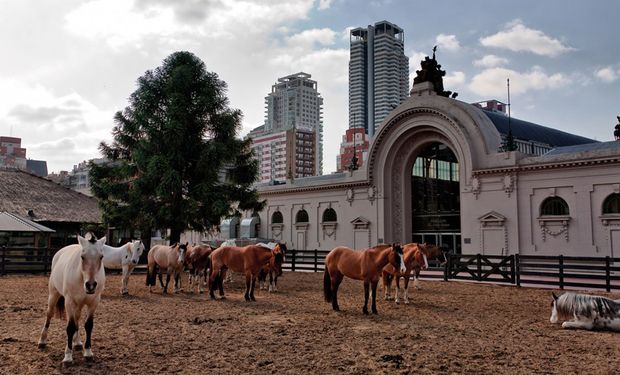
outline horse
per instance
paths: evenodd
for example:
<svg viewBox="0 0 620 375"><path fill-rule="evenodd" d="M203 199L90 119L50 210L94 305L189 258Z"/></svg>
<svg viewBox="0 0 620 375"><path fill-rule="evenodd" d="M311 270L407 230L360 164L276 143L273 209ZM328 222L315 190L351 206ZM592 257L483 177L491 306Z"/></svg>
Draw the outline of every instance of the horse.
<svg viewBox="0 0 620 375"><path fill-rule="evenodd" d="M368 315L368 309L369 287L372 287L372 310L373 314L377 314L376 303L376 289L382 271L386 264L390 263L401 272L405 273L405 265L403 259L403 251L399 243L395 243L391 245L378 245L364 251L356 251L344 246L333 248L325 259L324 286L324 294L326 302L331 302L334 311L340 311L337 299L337 294L339 286L345 276L357 280L363 280L364 284L365 300L363 310L364 314Z"/></svg>
<svg viewBox="0 0 620 375"><path fill-rule="evenodd" d="M244 296L246 301L255 301L254 290L257 277L262 269L267 266L274 270L279 275L283 274L281 269L284 257L281 248L283 245L277 244L272 251L265 247L254 245L250 245L243 247L223 246L213 251L211 255L212 267L211 275L209 280L210 290L210 298L215 300L214 289L219 288L221 298L224 299L223 281L226 275L227 270L245 273L246 279L246 290Z"/></svg>
<svg viewBox="0 0 620 375"><path fill-rule="evenodd" d="M580 294L569 292L557 296L552 292L552 300L551 304L552 310L550 320L551 324L557 324L561 320L565 320L562 324L562 328L566 329L570 328L591 330L594 329L608 329L614 331L620 331L620 300L613 300L605 297Z"/></svg>
<svg viewBox="0 0 620 375"><path fill-rule="evenodd" d="M443 266L447 261L446 252L446 248L439 247L433 244L428 244L424 243L423 246L425 254L427 259L426 268L428 268L428 260L444 258L440 263ZM415 264L413 268L414 274L414 286L417 290L421 289L420 285L419 276L422 269L421 264Z"/></svg>
<svg viewBox="0 0 620 375"><path fill-rule="evenodd" d="M396 305L400 303L399 295L400 293L400 278L404 276L404 291L403 298L405 304L409 304L408 295L408 289L411 272L416 269L428 268L427 252L427 248L425 244L409 243L402 246L403 250L403 259L405 267L405 272L399 272L397 268L390 264L387 264L382 271L382 282L384 290L385 300L391 300L391 287L392 279L396 278L396 292L395 299Z"/></svg>
<svg viewBox="0 0 620 375"><path fill-rule="evenodd" d="M86 305L87 311L85 324L86 340L83 346L83 356L88 360L93 359L93 353L91 349L91 337L94 324L94 313L99 303L105 284L105 272L102 262L105 237L97 240L93 233L88 232L85 237L78 235L78 244L70 245L59 250L53 257L49 281L49 293L46 320L42 330L38 344L39 349L45 349L47 342L47 335L51 320L54 315L61 319L67 319L67 344L62 364L69 364L73 362L73 347L79 351L82 347L78 331L82 308Z"/></svg>
<svg viewBox="0 0 620 375"><path fill-rule="evenodd" d="M277 283L278 275L275 269L274 269L269 266L265 266L258 275L259 287L262 290L267 288L265 286L267 275L269 276L269 283L268 292L277 292ZM258 242L257 246L263 246L271 249L275 248L276 243L272 242L267 243L269 244L259 243ZM282 253L283 257L283 263L286 259L286 248L285 244L280 244L280 249Z"/></svg>
<svg viewBox="0 0 620 375"><path fill-rule="evenodd" d="M221 243L219 247L229 246L233 246L233 247L237 246L236 243L235 239L227 239ZM225 282L230 283L232 283L233 279L232 278L232 272L227 272Z"/></svg>
<svg viewBox="0 0 620 375"><path fill-rule="evenodd" d="M147 278L146 282L150 292L152 292L152 288L155 284L155 265L159 267L158 277L159 276L160 285L163 289L163 293L167 294L171 274L174 274L174 282L175 286L174 293L180 292L180 277L183 271L185 259L188 243L184 244L177 243L171 246L161 245L153 246L148 253L148 265ZM165 287L162 280L162 270L165 270L167 277Z"/></svg>
<svg viewBox="0 0 620 375"><path fill-rule="evenodd" d="M198 285L199 294L204 292L204 284L206 284L208 280L208 272L211 268L211 262L210 255L214 249L209 245L199 245L197 246L189 246L187 252L185 260L186 265L190 268L189 275L189 289L193 294L194 285Z"/></svg>
<svg viewBox="0 0 620 375"><path fill-rule="evenodd" d="M106 269L122 269L122 281L121 294L126 295L129 293L128 288L128 280L131 273L137 264L145 248L141 240L133 240L120 247L112 247L105 244L103 248L103 264Z"/></svg>

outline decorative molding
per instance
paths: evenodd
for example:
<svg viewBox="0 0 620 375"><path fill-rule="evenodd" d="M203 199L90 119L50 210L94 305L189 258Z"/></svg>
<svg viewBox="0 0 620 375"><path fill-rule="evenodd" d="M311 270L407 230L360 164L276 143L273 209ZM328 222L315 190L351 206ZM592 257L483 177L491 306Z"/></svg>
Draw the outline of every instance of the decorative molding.
<svg viewBox="0 0 620 375"><path fill-rule="evenodd" d="M299 223L295 223L294 225L296 229L296 230L301 231L307 231L309 226L309 222L297 222Z"/></svg>
<svg viewBox="0 0 620 375"><path fill-rule="evenodd" d="M503 186L504 190L508 197L510 197L513 190L514 192L516 175L513 173L507 173L504 175L503 182Z"/></svg>
<svg viewBox="0 0 620 375"><path fill-rule="evenodd" d="M358 217L351 221L354 230L358 230L362 229L366 230L369 229L370 223L370 221L362 217Z"/></svg>
<svg viewBox="0 0 620 375"><path fill-rule="evenodd" d="M564 233L565 242L569 242L569 235L568 228L570 220L570 216L560 215L555 216L542 216L538 217L539 225L541 229L541 236L543 241L546 241L547 235L551 235L552 237L556 237ZM560 228L557 230L553 230L549 228L549 224Z"/></svg>
<svg viewBox="0 0 620 375"><path fill-rule="evenodd" d="M321 225L322 228L323 240L325 240L326 236L335 240L337 239L336 236L337 222L322 222Z"/></svg>
<svg viewBox="0 0 620 375"><path fill-rule="evenodd" d="M540 164L526 165L511 167L497 168L481 169L473 171L473 175L489 175L496 174L517 173L525 171L529 171L564 168L587 167L595 165L610 164L620 164L620 157L614 157L612 158L585 160L580 160L560 162Z"/></svg>
<svg viewBox="0 0 620 375"><path fill-rule="evenodd" d="M346 199L349 203L351 207L353 200L354 202L355 195L355 191L351 188L350 188L346 190Z"/></svg>
<svg viewBox="0 0 620 375"><path fill-rule="evenodd" d="M484 231L494 231L501 230L503 237L503 250L504 252L500 255L505 255L509 254L508 239L508 231L505 225L506 221L506 217L494 211L491 211L486 214L479 217L478 220L480 223L480 234L479 249L480 253L484 253Z"/></svg>
<svg viewBox="0 0 620 375"><path fill-rule="evenodd" d="M377 193L377 189L376 186L372 185L368 187L367 195L368 193L368 200L370 201L371 205L372 206L376 198Z"/></svg>
<svg viewBox="0 0 620 375"><path fill-rule="evenodd" d="M481 181L478 176L476 176L474 175L471 180L471 190L475 197L475 199L478 199L478 195L480 194L481 190Z"/></svg>
<svg viewBox="0 0 620 375"><path fill-rule="evenodd" d="M341 190L348 188L363 187L367 187L371 185L366 181L359 181L361 182L344 183L338 184L334 184L326 183L321 185L289 188L278 189L262 190L258 189L259 195L276 195L292 193L304 193L318 191Z"/></svg>
<svg viewBox="0 0 620 375"><path fill-rule="evenodd" d="M283 223L272 223L271 225L270 223L271 234L272 232L272 237L276 240L281 240L282 238L282 236L284 225Z"/></svg>
<svg viewBox="0 0 620 375"><path fill-rule="evenodd" d="M478 219L481 224L483 227L490 226L503 227L506 221L506 217L494 211L490 211L490 212L486 214L479 217Z"/></svg>
<svg viewBox="0 0 620 375"><path fill-rule="evenodd" d="M620 225L620 214L604 214L600 216L599 217L603 226L616 225Z"/></svg>

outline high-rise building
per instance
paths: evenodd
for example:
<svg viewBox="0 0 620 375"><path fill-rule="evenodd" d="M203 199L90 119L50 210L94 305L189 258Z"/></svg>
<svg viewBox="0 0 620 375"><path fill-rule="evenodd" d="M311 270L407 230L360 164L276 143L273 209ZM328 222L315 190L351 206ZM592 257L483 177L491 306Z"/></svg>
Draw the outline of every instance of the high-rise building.
<svg viewBox="0 0 620 375"><path fill-rule="evenodd" d="M26 156L26 148L21 148L21 138L0 136L0 167L25 170L41 177L47 176L47 161L27 159Z"/></svg>
<svg viewBox="0 0 620 375"><path fill-rule="evenodd" d="M387 114L407 98L409 91L408 75L409 71L408 60L404 53L404 31L396 25L386 21L382 21L364 28L355 28L350 31L349 93L349 128L358 127L364 128L366 133L372 137Z"/></svg>
<svg viewBox="0 0 620 375"><path fill-rule="evenodd" d="M301 72L278 79L265 99L266 111L265 123L251 131L248 135L253 141L253 147L260 162L260 181L264 182L318 175L322 174L322 135L323 131L322 116L322 108L323 100L317 90L317 82L310 79L312 75Z"/></svg>
<svg viewBox="0 0 620 375"><path fill-rule="evenodd" d="M358 168L362 166L367 159L368 155L370 142L369 137L362 128L352 128L346 130L345 134L342 138L340 149L340 153L337 157L337 171L340 172L350 169L353 156L354 154L357 159L356 165Z"/></svg>

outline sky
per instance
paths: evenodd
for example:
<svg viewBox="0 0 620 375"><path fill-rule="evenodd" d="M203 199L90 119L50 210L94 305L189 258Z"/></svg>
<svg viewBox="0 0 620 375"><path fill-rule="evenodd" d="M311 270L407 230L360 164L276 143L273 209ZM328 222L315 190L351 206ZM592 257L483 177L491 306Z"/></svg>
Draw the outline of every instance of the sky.
<svg viewBox="0 0 620 375"><path fill-rule="evenodd" d="M0 0L0 135L20 137L30 159L47 160L49 171L69 170L81 161L99 157L98 143L111 140L114 113L125 108L139 76L161 65L166 56L176 51L191 51L205 62L207 69L227 83L230 106L244 113L242 136L265 121L265 97L279 77L303 71L312 75L324 100L324 173L334 172L341 139L348 124L348 86L349 30L386 20L404 28L405 52L410 62L410 85L421 60L437 45L437 60L446 71L444 89L459 92L458 99L467 102L495 99L506 102L506 78L510 79L512 116L602 141L611 140L620 110L620 1L611 0L585 1L544 0L497 1L329 0L17 0Z"/></svg>

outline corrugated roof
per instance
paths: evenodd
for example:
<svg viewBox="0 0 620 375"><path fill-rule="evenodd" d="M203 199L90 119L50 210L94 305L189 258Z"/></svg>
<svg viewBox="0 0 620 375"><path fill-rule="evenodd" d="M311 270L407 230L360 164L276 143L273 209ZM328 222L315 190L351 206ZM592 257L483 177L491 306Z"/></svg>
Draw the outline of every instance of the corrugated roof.
<svg viewBox="0 0 620 375"><path fill-rule="evenodd" d="M600 142L569 146L555 148L544 154L543 156L551 156L570 153L577 153L594 151L611 150L620 150L620 141L609 141L607 142Z"/></svg>
<svg viewBox="0 0 620 375"><path fill-rule="evenodd" d="M20 216L6 212L0 212L0 231L11 232L55 232L55 231L42 225L36 223L30 220Z"/></svg>
<svg viewBox="0 0 620 375"><path fill-rule="evenodd" d="M36 176L25 171L0 169L0 210L19 215L27 215L32 221L41 222L101 223L101 216L96 199L64 187L56 183L41 177ZM32 211L32 215L28 215L28 211Z"/></svg>
<svg viewBox="0 0 620 375"><path fill-rule="evenodd" d="M510 125L514 137L521 140L540 142L554 147L558 147L594 143L598 141L587 138L529 122L513 118L510 119ZM491 121L499 132L504 135L508 134L508 117L504 115L484 110L482 111Z"/></svg>

